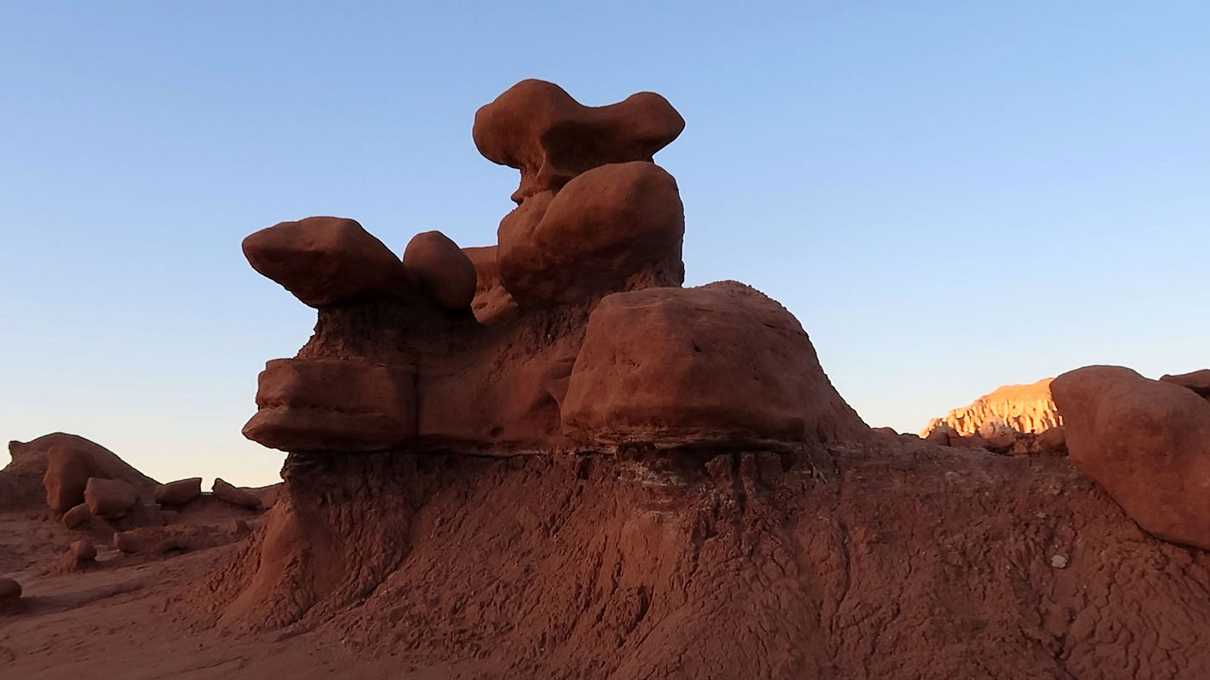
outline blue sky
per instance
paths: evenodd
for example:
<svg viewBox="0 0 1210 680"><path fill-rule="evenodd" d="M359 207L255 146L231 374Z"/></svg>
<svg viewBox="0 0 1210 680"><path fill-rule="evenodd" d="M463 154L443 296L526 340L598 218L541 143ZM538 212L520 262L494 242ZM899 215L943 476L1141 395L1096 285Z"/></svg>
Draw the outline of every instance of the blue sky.
<svg viewBox="0 0 1210 680"><path fill-rule="evenodd" d="M520 78L557 81L585 104L610 103L640 89L664 93L688 121L685 133L656 159L678 179L686 209L685 257L689 284L731 278L748 282L784 302L805 325L833 382L869 423L908 430L1003 383L1026 382L1089 363L1123 363L1151 375L1210 366L1210 314L1210 5L1199 2L938 3L808 2L767 5L619 3L532 6L297 3L13 3L0 4L0 305L0 438L24 440L57 429L93 437L156 478L220 475L245 485L275 481L282 456L243 440L238 431L254 408L255 376L266 359L292 355L309 335L315 313L248 268L238 248L243 235L274 222L315 214L353 216L399 252L414 232L438 227L462 245L490 244L518 177L478 156L469 133L474 110Z"/></svg>

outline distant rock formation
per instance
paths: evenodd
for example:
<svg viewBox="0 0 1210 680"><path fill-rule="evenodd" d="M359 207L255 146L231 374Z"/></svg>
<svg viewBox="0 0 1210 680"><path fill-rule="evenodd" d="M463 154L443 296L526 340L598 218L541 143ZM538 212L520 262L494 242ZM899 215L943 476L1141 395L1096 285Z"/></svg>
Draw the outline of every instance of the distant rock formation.
<svg viewBox="0 0 1210 680"><path fill-rule="evenodd" d="M993 432L1006 429L1021 433L1038 434L1062 424L1050 392L1051 378L1045 378L1032 384L1003 386L977 399L968 406L954 409L944 417L932 419L920 433L920 437L927 438L943 425L963 436L980 434L986 438Z"/></svg>

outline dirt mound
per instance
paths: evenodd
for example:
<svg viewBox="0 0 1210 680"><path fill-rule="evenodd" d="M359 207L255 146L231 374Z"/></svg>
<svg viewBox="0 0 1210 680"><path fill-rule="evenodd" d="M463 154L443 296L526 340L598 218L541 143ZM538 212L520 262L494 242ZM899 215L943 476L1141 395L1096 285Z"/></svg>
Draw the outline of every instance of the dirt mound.
<svg viewBox="0 0 1210 680"><path fill-rule="evenodd" d="M977 399L968 406L952 410L945 417L932 419L920 433L920 437L927 437L934 431L945 425L961 435L980 434L980 430L989 426L998 429L1007 429L1023 433L1037 434L1062 424L1050 392L1051 377L1030 384L1003 386Z"/></svg>

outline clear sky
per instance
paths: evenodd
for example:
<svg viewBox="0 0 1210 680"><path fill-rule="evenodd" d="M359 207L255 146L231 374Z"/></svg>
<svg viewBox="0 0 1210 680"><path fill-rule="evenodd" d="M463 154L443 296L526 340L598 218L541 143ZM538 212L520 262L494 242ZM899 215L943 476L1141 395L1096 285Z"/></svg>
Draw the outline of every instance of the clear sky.
<svg viewBox="0 0 1210 680"><path fill-rule="evenodd" d="M685 261L690 285L728 278L746 281L784 302L805 325L833 382L869 423L908 430L1003 383L1026 382L1090 363L1123 363L1151 375L1210 366L1210 5L1204 2L1116 3L798 2L739 8L739 3L577 3L524 7L516 3L240 3L5 2L0 13L0 438L25 440L56 429L78 433L106 445L155 478L220 475L243 485L275 482L282 456L242 439L239 428L252 413L256 374L267 358L291 356L310 334L315 313L248 268L238 247L244 234L276 222L320 213L354 217L399 252L414 232L438 227L462 245L490 244L517 181L516 172L482 160L470 139L473 111L520 78L557 81L585 104L605 104L642 89L662 92L687 119L686 131L656 159L677 177L686 209Z"/></svg>

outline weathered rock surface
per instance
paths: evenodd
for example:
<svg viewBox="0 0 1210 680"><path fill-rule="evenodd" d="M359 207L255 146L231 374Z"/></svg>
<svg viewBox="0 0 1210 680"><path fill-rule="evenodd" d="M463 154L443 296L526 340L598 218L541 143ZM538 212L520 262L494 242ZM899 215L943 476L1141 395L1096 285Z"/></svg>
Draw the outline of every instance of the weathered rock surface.
<svg viewBox="0 0 1210 680"><path fill-rule="evenodd" d="M121 480L111 480L92 477L87 480L84 495L86 505L93 516L109 519L123 517L138 502L138 493L131 485Z"/></svg>
<svg viewBox="0 0 1210 680"><path fill-rule="evenodd" d="M158 487L154 493L154 500L161 505L175 507L185 505L199 497L201 493L202 477L193 477L169 482Z"/></svg>
<svg viewBox="0 0 1210 680"><path fill-rule="evenodd" d="M525 80L516 84L476 112L473 130L474 141L480 152L488 159L521 170L521 182L512 199L518 203L542 191L556 191L573 178L601 165L634 161L651 161L654 154L675 139L684 128L684 120L662 96L649 92L636 93L620 103L598 107L583 106L556 84L538 80Z"/></svg>
<svg viewBox="0 0 1210 680"><path fill-rule="evenodd" d="M150 490L156 485L155 481L145 476L127 464L115 454L101 446L81 437L59 433L55 433L35 440L24 446L28 449L36 448L45 452L46 466L43 481L47 504L56 512L64 512L85 501L85 488L90 478L122 480L138 490Z"/></svg>
<svg viewBox="0 0 1210 680"><path fill-rule="evenodd" d="M502 220L498 233L500 273L505 287L521 307L572 303L610 292L653 286L680 286L685 276L680 250L684 232L683 210L675 180L652 162L635 162L599 166L569 181L558 194L544 193L529 199Z"/></svg>
<svg viewBox="0 0 1210 680"><path fill-rule="evenodd" d="M1162 376L1160 380L1185 387L1193 391L1202 397L1210 399L1210 369L1202 369L1182 374L1167 374Z"/></svg>
<svg viewBox="0 0 1210 680"><path fill-rule="evenodd" d="M415 235L404 250L403 264L409 279L415 287L430 295L444 308L455 311L469 309L476 292L476 268L463 251L451 240L439 231L428 231Z"/></svg>
<svg viewBox="0 0 1210 680"><path fill-rule="evenodd" d="M284 222L251 234L243 241L243 251L248 261L255 270L283 286L305 304L316 307L350 301L372 295L401 293L407 290L403 264L384 244L351 219L332 217L312 217L301 220Z"/></svg>
<svg viewBox="0 0 1210 680"><path fill-rule="evenodd" d="M0 576L0 606L8 605L20 599L23 591L21 584L15 580L7 577Z"/></svg>
<svg viewBox="0 0 1210 680"><path fill-rule="evenodd" d="M925 438L943 423L962 435L968 436L979 433L981 427L988 423L999 429L1005 428L1024 433L1039 433L1062 424L1049 390L1052 378L1046 378L1031 384L1003 386L977 399L970 405L950 411L946 416L931 421L920 434Z"/></svg>
<svg viewBox="0 0 1210 680"><path fill-rule="evenodd" d="M1102 486L1144 530L1165 539L1210 550L1210 403L1181 385L1147 379L1126 367L1092 366L1062 374L1051 387L1065 423L1066 439L1073 464Z"/></svg>
<svg viewBox="0 0 1210 680"><path fill-rule="evenodd" d="M462 249L472 263L476 271L476 292L471 304L472 311L480 323L489 324L515 307L515 303L503 285L497 256L498 246L469 247Z"/></svg>
<svg viewBox="0 0 1210 680"><path fill-rule="evenodd" d="M251 510L260 510L262 506L260 498L256 495L247 490L236 487L220 478L216 478L211 489L215 496L228 503Z"/></svg>
<svg viewBox="0 0 1210 680"><path fill-rule="evenodd" d="M744 284L725 282L691 289L655 288L606 296L589 320L586 337L573 369L562 411L563 429L574 438L594 443L652 442L658 444L832 441L859 437L866 428L855 412L840 398L820 366L809 339L795 318L777 303Z"/></svg>
<svg viewBox="0 0 1210 680"><path fill-rule="evenodd" d="M72 543L69 548L69 559L76 564L93 562L97 556L97 550L94 543L90 540L86 538L80 539Z"/></svg>

